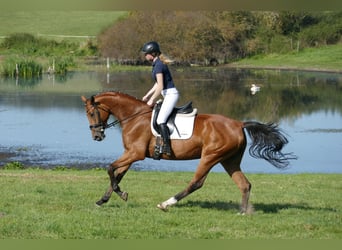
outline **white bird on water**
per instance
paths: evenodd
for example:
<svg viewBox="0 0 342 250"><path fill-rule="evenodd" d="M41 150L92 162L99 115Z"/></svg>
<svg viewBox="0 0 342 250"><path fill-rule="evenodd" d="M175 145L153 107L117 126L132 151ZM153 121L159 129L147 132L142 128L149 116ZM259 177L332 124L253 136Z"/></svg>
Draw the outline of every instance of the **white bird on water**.
<svg viewBox="0 0 342 250"><path fill-rule="evenodd" d="M260 91L260 87L255 84L252 84L250 90L252 95L256 94L256 92Z"/></svg>

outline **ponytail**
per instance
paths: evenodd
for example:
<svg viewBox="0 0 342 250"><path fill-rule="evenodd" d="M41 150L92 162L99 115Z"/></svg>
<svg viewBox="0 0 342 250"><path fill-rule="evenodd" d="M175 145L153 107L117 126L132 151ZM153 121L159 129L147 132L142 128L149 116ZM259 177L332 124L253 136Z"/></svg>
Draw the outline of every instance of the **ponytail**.
<svg viewBox="0 0 342 250"><path fill-rule="evenodd" d="M161 61L165 64L168 64L172 62L174 60L172 60L167 56L163 54L160 54L159 57Z"/></svg>

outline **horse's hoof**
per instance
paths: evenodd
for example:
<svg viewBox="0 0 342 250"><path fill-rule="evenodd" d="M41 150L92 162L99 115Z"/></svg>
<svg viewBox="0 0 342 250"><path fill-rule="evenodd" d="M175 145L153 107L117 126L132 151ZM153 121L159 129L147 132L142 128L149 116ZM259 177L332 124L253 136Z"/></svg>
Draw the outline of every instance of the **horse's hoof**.
<svg viewBox="0 0 342 250"><path fill-rule="evenodd" d="M128 199L128 193L127 192L123 192L121 195L121 198L125 201L129 200Z"/></svg>
<svg viewBox="0 0 342 250"><path fill-rule="evenodd" d="M109 200L110 196L103 196L100 200L96 202L96 205L100 206L105 203L107 203Z"/></svg>
<svg viewBox="0 0 342 250"><path fill-rule="evenodd" d="M158 208L163 211L166 212L168 211L167 207L164 206L160 204L158 204L157 207Z"/></svg>
<svg viewBox="0 0 342 250"><path fill-rule="evenodd" d="M99 208L104 202L103 201L103 200L100 200L95 203Z"/></svg>

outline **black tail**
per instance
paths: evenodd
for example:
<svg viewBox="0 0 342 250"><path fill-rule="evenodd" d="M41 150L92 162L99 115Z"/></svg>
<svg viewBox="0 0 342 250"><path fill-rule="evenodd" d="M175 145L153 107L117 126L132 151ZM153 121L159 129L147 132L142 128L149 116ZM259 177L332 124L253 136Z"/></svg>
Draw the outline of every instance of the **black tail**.
<svg viewBox="0 0 342 250"><path fill-rule="evenodd" d="M289 160L293 160L298 158L292 153L282 153L281 151L288 141L284 134L280 130L277 125L272 123L264 124L256 122L245 122L244 127L246 130L252 141L249 151L250 155L255 158L260 158L264 159L276 167L281 169L286 168L289 164Z"/></svg>

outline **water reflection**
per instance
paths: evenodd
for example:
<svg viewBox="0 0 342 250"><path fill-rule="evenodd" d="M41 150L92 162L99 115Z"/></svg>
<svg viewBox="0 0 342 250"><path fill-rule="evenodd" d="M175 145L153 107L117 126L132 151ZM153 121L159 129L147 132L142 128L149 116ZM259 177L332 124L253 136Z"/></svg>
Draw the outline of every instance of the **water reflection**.
<svg viewBox="0 0 342 250"><path fill-rule="evenodd" d="M181 94L179 105L191 100L201 113L217 113L243 120L256 120L264 122L277 122L288 133L290 142L285 150L295 152L299 157L288 170L282 171L275 169L265 161L252 159L246 152L242 165L243 170L247 172L287 173L310 172L341 172L339 153L342 149L342 75L325 73L255 70L240 70L221 68L173 68L174 79ZM63 78L54 78L46 76L26 82L9 79L0 79L0 134L1 140L0 151L16 153L9 158L0 157L1 165L14 160L41 166L49 166L62 164L93 167L106 165L118 157L122 152L120 128L108 129L107 139L100 143L92 141L80 96L95 94L102 91L113 90L125 92L140 99L151 86L149 69L137 72L122 72L112 73L102 72L72 73ZM141 170L180 171L193 171L198 161L160 161L146 160L135 164L133 168ZM250 88L254 84L260 88L253 94ZM216 166L213 171L222 171L221 166Z"/></svg>

